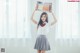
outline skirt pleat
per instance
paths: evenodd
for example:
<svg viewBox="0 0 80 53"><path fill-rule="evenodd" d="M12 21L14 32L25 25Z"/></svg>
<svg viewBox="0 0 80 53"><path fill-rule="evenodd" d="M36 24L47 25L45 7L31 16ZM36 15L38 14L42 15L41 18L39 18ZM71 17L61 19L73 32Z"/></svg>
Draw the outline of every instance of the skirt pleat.
<svg viewBox="0 0 80 53"><path fill-rule="evenodd" d="M41 50L50 50L50 45L46 37L46 35L39 35L36 40L36 42L34 48L34 49Z"/></svg>

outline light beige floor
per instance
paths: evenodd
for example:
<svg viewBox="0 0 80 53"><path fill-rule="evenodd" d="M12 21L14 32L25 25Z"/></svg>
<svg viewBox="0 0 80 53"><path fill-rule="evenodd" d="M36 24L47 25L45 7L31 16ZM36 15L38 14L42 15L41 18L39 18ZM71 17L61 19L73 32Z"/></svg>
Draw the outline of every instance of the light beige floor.
<svg viewBox="0 0 80 53"><path fill-rule="evenodd" d="M36 53L36 51L34 48L33 50L34 44L35 41L33 41L30 39L0 39L0 48L5 48L5 50L6 52L4 53ZM62 40L61 39L54 41L50 41L51 49L52 50L45 52L48 53L80 53L80 40L79 39L75 40L71 40L67 39L68 40ZM0 53L1 53L1 52L0 51Z"/></svg>

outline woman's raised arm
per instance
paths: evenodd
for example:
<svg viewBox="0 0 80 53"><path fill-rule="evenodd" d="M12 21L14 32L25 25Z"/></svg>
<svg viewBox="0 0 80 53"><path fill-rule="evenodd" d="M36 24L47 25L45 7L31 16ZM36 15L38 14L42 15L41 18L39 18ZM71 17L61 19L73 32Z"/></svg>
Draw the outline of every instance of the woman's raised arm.
<svg viewBox="0 0 80 53"><path fill-rule="evenodd" d="M53 25L57 22L57 20L53 12L51 12L54 19L54 21L50 24Z"/></svg>
<svg viewBox="0 0 80 53"><path fill-rule="evenodd" d="M32 15L31 18L32 22L36 24L37 24L37 23L36 19L35 21L33 17L36 10L35 10Z"/></svg>

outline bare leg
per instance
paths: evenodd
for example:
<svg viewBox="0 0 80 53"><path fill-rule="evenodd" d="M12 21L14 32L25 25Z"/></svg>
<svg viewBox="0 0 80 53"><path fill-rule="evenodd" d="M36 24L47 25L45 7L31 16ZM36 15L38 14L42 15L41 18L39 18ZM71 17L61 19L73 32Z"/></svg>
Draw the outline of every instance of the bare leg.
<svg viewBox="0 0 80 53"><path fill-rule="evenodd" d="M40 51L43 53L45 53L45 50Z"/></svg>
<svg viewBox="0 0 80 53"><path fill-rule="evenodd" d="M38 50L38 53L41 53L41 50Z"/></svg>

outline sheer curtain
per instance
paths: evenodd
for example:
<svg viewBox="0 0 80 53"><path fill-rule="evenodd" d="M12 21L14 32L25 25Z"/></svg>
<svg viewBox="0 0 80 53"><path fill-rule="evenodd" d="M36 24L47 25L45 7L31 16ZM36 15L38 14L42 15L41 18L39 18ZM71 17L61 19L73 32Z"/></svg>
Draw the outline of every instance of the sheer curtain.
<svg viewBox="0 0 80 53"><path fill-rule="evenodd" d="M30 27L30 18L28 17L31 17L26 15L29 15L28 11L28 7L27 3L28 5L28 0L0 0L0 38L31 38Z"/></svg>
<svg viewBox="0 0 80 53"><path fill-rule="evenodd" d="M73 39L80 38L79 27L79 22L80 20L78 14L79 16L78 12L79 14L78 10L79 12L78 6L78 2L67 2L67 0L59 0L59 7L58 11L59 9L58 17L58 21L56 29L56 39Z"/></svg>

